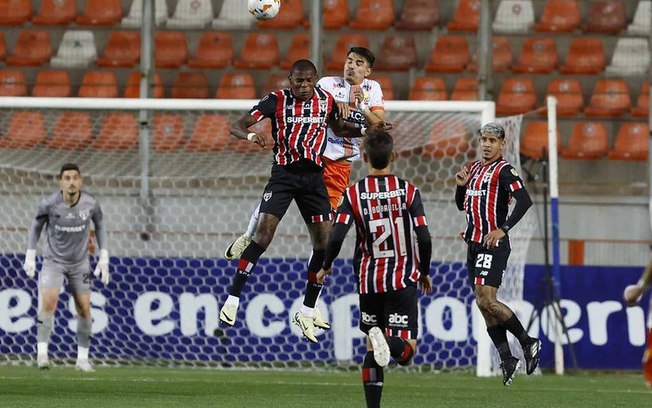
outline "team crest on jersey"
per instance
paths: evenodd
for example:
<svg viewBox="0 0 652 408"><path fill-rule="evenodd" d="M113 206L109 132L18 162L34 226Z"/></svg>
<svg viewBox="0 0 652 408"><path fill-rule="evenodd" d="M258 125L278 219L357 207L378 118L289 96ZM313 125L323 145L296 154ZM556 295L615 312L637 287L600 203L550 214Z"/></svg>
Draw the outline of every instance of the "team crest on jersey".
<svg viewBox="0 0 652 408"><path fill-rule="evenodd" d="M517 172L513 167L511 170L511 172L515 177L519 177L518 173Z"/></svg>
<svg viewBox="0 0 652 408"><path fill-rule="evenodd" d="M83 220L85 221L88 217L89 215L89 211L80 210L79 213L79 217Z"/></svg>
<svg viewBox="0 0 652 408"><path fill-rule="evenodd" d="M319 108L321 111L325 111L326 110L328 105L328 101L326 100L320 100L319 103Z"/></svg>
<svg viewBox="0 0 652 408"><path fill-rule="evenodd" d="M272 192L270 191L266 192L264 192L263 197L264 201L268 201L272 196Z"/></svg>

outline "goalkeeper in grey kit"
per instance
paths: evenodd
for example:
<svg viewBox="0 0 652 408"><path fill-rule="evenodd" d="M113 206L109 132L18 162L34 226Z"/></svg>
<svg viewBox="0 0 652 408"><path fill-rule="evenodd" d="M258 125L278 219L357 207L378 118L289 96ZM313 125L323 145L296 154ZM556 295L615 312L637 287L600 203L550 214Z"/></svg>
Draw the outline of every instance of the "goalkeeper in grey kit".
<svg viewBox="0 0 652 408"><path fill-rule="evenodd" d="M76 369L85 372L94 371L88 357L89 352L92 320L91 315L91 283L89 255L89 244L90 222L94 224L100 256L94 274L106 286L109 281L109 256L107 248L107 235L103 225L103 215L99 202L91 195L81 190L82 181L78 165L71 163L62 165L59 175L60 190L43 199L40 203L29 231L28 244L23 267L28 277L34 277L36 268L36 247L43 228L46 228L46 239L43 248L43 263L38 282L40 297L37 325L37 367L44 369L49 368L48 347L60 290L65 278L68 282L75 303L77 314L77 331L78 349Z"/></svg>

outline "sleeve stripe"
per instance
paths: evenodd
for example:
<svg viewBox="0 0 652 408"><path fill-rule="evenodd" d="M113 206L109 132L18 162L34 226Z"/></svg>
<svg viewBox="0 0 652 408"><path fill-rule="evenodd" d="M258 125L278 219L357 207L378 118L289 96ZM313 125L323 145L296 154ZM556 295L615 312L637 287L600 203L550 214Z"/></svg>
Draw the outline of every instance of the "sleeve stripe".
<svg viewBox="0 0 652 408"><path fill-rule="evenodd" d="M342 213L337 214L335 222L336 223L349 224L351 220L351 216L348 214Z"/></svg>
<svg viewBox="0 0 652 408"><path fill-rule="evenodd" d="M413 219L414 223L416 227L423 226L427 226L427 221L425 216L418 216Z"/></svg>
<svg viewBox="0 0 652 408"><path fill-rule="evenodd" d="M263 113L257 109L253 109L250 113L250 115L256 119L257 121L261 120L261 118L263 115Z"/></svg>
<svg viewBox="0 0 652 408"><path fill-rule="evenodd" d="M513 192L521 189L523 186L522 182L518 181L516 181L509 185L509 187L511 192Z"/></svg>

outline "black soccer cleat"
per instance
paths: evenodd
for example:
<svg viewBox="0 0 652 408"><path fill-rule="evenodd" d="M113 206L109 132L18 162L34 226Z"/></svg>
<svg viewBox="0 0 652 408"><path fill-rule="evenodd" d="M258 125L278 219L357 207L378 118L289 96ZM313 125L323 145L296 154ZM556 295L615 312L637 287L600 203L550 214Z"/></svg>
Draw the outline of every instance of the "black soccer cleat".
<svg viewBox="0 0 652 408"><path fill-rule="evenodd" d="M516 373L521 366L521 361L517 358L512 356L500 363L500 368L502 369L503 377L503 384L506 386L510 386L516 374Z"/></svg>
<svg viewBox="0 0 652 408"><path fill-rule="evenodd" d="M540 352L542 345L541 341L538 339L534 339L531 343L523 347L523 354L525 358L526 364L526 373L529 375L533 373L537 367L539 363L540 359Z"/></svg>

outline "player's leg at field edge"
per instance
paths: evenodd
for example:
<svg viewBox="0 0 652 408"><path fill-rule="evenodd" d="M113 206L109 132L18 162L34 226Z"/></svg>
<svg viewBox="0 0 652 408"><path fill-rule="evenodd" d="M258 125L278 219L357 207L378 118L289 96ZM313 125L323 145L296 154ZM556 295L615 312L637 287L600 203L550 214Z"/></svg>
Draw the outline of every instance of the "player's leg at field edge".
<svg viewBox="0 0 652 408"><path fill-rule="evenodd" d="M89 358L89 353L92 321L91 312L91 291L78 293L73 293L73 296L78 317L77 322L77 335L78 345L77 362L87 362Z"/></svg>
<svg viewBox="0 0 652 408"><path fill-rule="evenodd" d="M41 289L41 307L38 313L37 324L37 363L40 368L49 368L48 353L48 348L52 330L53 329L54 315L58 303L60 287L48 287Z"/></svg>

